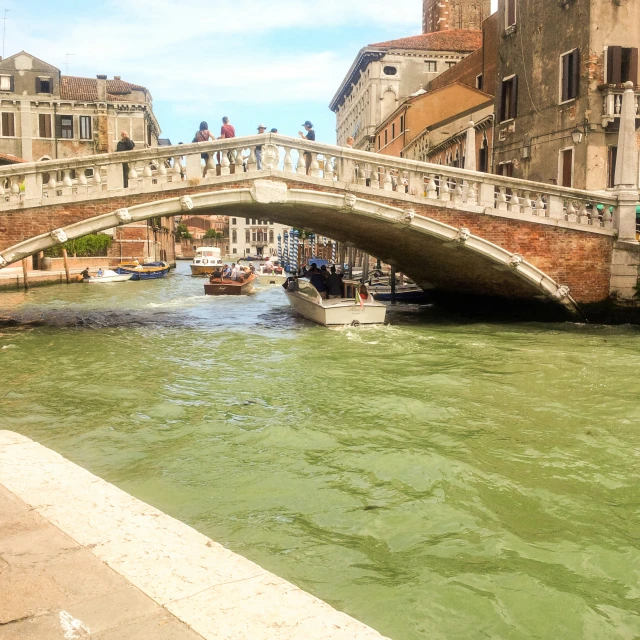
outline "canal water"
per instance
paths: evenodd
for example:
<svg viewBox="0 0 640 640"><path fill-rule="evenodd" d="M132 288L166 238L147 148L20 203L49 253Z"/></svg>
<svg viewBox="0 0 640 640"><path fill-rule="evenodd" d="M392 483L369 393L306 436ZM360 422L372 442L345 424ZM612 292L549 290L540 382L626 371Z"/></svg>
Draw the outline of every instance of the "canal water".
<svg viewBox="0 0 640 640"><path fill-rule="evenodd" d="M472 638L632 639L640 637L640 333L638 328L555 324L466 323L429 308L398 308L389 313L390 326L326 329L294 317L279 286L239 299L203 297L202 280L190 279L185 262L167 280L103 286L71 285L0 294L0 316L16 322L0 326L1 427L25 434L397 640Z"/></svg>

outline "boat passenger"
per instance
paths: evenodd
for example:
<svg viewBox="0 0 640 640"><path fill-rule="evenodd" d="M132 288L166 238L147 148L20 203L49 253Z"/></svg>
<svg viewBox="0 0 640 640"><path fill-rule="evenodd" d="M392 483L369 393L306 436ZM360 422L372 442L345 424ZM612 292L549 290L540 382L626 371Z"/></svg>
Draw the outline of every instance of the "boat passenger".
<svg viewBox="0 0 640 640"><path fill-rule="evenodd" d="M105 274L103 274L103 270L100 268L99 268L96 275L98 276L96 277L101 277Z"/></svg>
<svg viewBox="0 0 640 640"><path fill-rule="evenodd" d="M360 298L364 301L368 300L369 294L369 293L365 284L361 284L359 288L359 292Z"/></svg>
<svg viewBox="0 0 640 640"><path fill-rule="evenodd" d="M226 264L225 264L222 272L222 276L221 276L224 280L224 278L228 279L231 277L232 269L230 265Z"/></svg>
<svg viewBox="0 0 640 640"><path fill-rule="evenodd" d="M312 270L312 274L309 278L310 283L313 285L320 295L322 299L326 299L327 295L327 290L326 281L324 277L318 268L314 266Z"/></svg>
<svg viewBox="0 0 640 640"><path fill-rule="evenodd" d="M85 268L81 273L81 275L83 280L87 280L91 279L91 277L89 271L89 267Z"/></svg>
<svg viewBox="0 0 640 640"><path fill-rule="evenodd" d="M327 286L328 298L333 299L342 297L342 280L341 275L337 274L335 266L331 266L330 273L327 279Z"/></svg>

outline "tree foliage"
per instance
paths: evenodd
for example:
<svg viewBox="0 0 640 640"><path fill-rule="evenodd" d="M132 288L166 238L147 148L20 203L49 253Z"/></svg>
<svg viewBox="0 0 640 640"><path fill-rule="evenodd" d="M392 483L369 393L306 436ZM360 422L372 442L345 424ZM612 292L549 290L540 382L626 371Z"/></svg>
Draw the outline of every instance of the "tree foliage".
<svg viewBox="0 0 640 640"><path fill-rule="evenodd" d="M113 241L111 237L105 234L91 234L80 238L68 241L63 244L55 246L45 251L45 255L49 257L62 257L62 248L66 248L68 255L79 257L102 257L107 256L107 252Z"/></svg>

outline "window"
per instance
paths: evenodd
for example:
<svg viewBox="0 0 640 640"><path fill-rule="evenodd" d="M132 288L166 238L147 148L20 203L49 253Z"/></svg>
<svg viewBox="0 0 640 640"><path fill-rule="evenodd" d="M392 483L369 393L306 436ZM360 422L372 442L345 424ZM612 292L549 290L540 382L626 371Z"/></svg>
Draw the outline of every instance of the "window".
<svg viewBox="0 0 640 640"><path fill-rule="evenodd" d="M391 76L396 75L397 71L396 67L390 66L385 66L383 69L384 74L387 75Z"/></svg>
<svg viewBox="0 0 640 640"><path fill-rule="evenodd" d="M560 57L561 71L560 101L564 102L578 98L579 82L579 50L575 49L563 55Z"/></svg>
<svg viewBox="0 0 640 640"><path fill-rule="evenodd" d="M632 81L636 86L638 83L638 48L625 48L617 46L608 46L606 56L607 84L622 84L628 81Z"/></svg>
<svg viewBox="0 0 640 640"><path fill-rule="evenodd" d="M90 140L92 136L92 127L91 116L79 116L80 134L80 139L86 140Z"/></svg>
<svg viewBox="0 0 640 640"><path fill-rule="evenodd" d="M404 115L400 116L400 133L403 133L405 129L405 127L404 122L405 118Z"/></svg>
<svg viewBox="0 0 640 640"><path fill-rule="evenodd" d="M559 177L558 182L559 186L571 188L573 185L573 148L569 148L560 150L559 167Z"/></svg>
<svg viewBox="0 0 640 640"><path fill-rule="evenodd" d="M480 74L476 76L476 83L475 81L476 88L482 91L483 89L483 74Z"/></svg>
<svg viewBox="0 0 640 640"><path fill-rule="evenodd" d="M252 234L252 241L255 243L257 240L257 233L254 231Z"/></svg>
<svg viewBox="0 0 640 640"><path fill-rule="evenodd" d="M39 114L39 136L42 138L51 138L52 136L51 118L51 114Z"/></svg>
<svg viewBox="0 0 640 640"><path fill-rule="evenodd" d="M231 220L231 224L235 226L236 224L237 226L237 220L236 218L232 218Z"/></svg>
<svg viewBox="0 0 640 640"><path fill-rule="evenodd" d="M489 158L488 147L488 143L486 138L484 137L482 145L479 150L479 154L478 171L483 172L488 172L488 162Z"/></svg>
<svg viewBox="0 0 640 640"><path fill-rule="evenodd" d="M388 131L389 130L385 129L384 134L384 141L385 147L388 143Z"/></svg>
<svg viewBox="0 0 640 640"><path fill-rule="evenodd" d="M37 77L36 80L36 93L43 93L48 94L52 93L52 83L50 77Z"/></svg>
<svg viewBox="0 0 640 640"><path fill-rule="evenodd" d="M250 230L247 229L245 233L245 242L249 243L251 241Z"/></svg>
<svg viewBox="0 0 640 640"><path fill-rule="evenodd" d="M503 80L500 107L500 122L515 118L517 115L517 76L514 75Z"/></svg>
<svg viewBox="0 0 640 640"><path fill-rule="evenodd" d="M445 64L447 69L451 69L456 63L456 61L446 61Z"/></svg>
<svg viewBox="0 0 640 640"><path fill-rule="evenodd" d="M437 61L425 61L426 68L426 72L429 73L433 73L437 72Z"/></svg>
<svg viewBox="0 0 640 640"><path fill-rule="evenodd" d="M617 154L617 146L609 146L607 155L608 163L607 161L608 182L607 187L612 189L615 185L615 177Z"/></svg>
<svg viewBox="0 0 640 640"><path fill-rule="evenodd" d="M238 242L237 237L237 230L232 230L232 243L236 243ZM234 251L235 253L235 248Z"/></svg>
<svg viewBox="0 0 640 640"><path fill-rule="evenodd" d="M497 174L506 177L513 177L513 164L510 160L509 162L500 163L497 168Z"/></svg>
<svg viewBox="0 0 640 640"><path fill-rule="evenodd" d="M395 123L392 123L392 131L391 138L392 140L395 139Z"/></svg>
<svg viewBox="0 0 640 640"><path fill-rule="evenodd" d="M509 27L514 27L516 23L516 0L506 0L505 15L505 26L508 30Z"/></svg>
<svg viewBox="0 0 640 640"><path fill-rule="evenodd" d="M382 136L378 135L378 150L382 149L381 148L381 137Z"/></svg>
<svg viewBox="0 0 640 640"><path fill-rule="evenodd" d="M2 115L2 136L6 136L11 137L15 136L15 122L13 113L3 112Z"/></svg>
<svg viewBox="0 0 640 640"><path fill-rule="evenodd" d="M270 243L274 243L274 230L272 229L270 230L269 231L269 241Z"/></svg>
<svg viewBox="0 0 640 640"><path fill-rule="evenodd" d="M233 248L232 251L233 254L237 254L237 249L235 248Z"/></svg>
<svg viewBox="0 0 640 640"><path fill-rule="evenodd" d="M57 132L57 137L64 139L73 139L74 135L73 130L73 116L69 115L58 115L56 124Z"/></svg>
<svg viewBox="0 0 640 640"><path fill-rule="evenodd" d="M247 226L248 225L250 224L250 220L249 218L245 218L245 222Z"/></svg>
<svg viewBox="0 0 640 640"><path fill-rule="evenodd" d="M0 91L14 91L14 85L13 76L4 75L0 77Z"/></svg>

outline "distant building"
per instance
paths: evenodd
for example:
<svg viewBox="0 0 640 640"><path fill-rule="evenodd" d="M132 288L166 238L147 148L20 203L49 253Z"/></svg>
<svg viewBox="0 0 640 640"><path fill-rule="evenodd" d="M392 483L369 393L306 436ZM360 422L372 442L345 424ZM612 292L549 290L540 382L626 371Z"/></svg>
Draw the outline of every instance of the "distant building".
<svg viewBox="0 0 640 640"><path fill-rule="evenodd" d="M330 108L336 115L337 144L344 145L348 136L355 137L355 147L364 150L373 150L375 146L375 130L387 118L410 96L422 88L426 89L435 78L482 46L482 32L477 30L450 29L370 45L361 49L330 104Z"/></svg>
<svg viewBox="0 0 640 640"><path fill-rule="evenodd" d="M229 220L229 245L231 258L238 258L250 255L278 256L278 246L277 242L278 234L282 237L285 231L290 231L290 227L264 220L231 216Z"/></svg>
<svg viewBox="0 0 640 640"><path fill-rule="evenodd" d="M105 75L89 78L62 75L59 69L23 51L0 62L0 154L16 156L27 161L36 161L75 157L115 151L122 130L126 130L138 149L157 146L161 130L154 114L151 93L143 86L125 81L118 75L109 81ZM173 218L169 217L159 221L127 225L108 232L115 238L109 253L114 260L127 259L175 261L174 242L167 238L173 234ZM70 178L76 179L74 172Z"/></svg>

